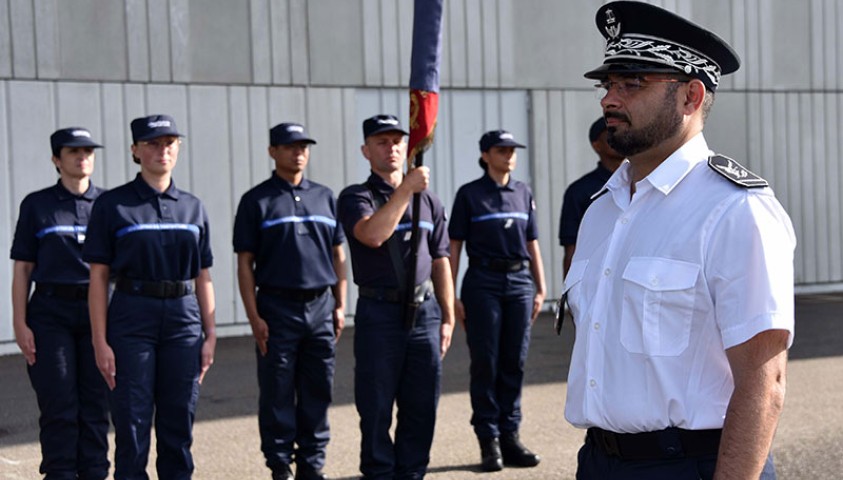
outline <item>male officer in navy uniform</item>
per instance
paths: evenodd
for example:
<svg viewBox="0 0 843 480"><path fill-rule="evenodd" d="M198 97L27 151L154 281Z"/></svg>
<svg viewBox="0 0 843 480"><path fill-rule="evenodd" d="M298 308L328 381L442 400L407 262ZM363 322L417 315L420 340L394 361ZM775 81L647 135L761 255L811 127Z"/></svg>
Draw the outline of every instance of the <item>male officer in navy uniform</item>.
<svg viewBox="0 0 843 480"><path fill-rule="evenodd" d="M95 200L104 190L90 183L95 161L94 148L100 148L87 129L74 127L59 129L51 135L52 161L61 178L55 185L28 195L21 204L10 257L14 260L12 300L15 337L27 363L29 376L36 394L41 414L39 419L42 459L40 470L47 480L69 478L100 480L108 476L108 414L106 385L98 371L94 357L87 303L89 267L81 258L90 212ZM30 297L31 282L37 283L34 294Z"/></svg>
<svg viewBox="0 0 843 480"><path fill-rule="evenodd" d="M332 397L335 345L343 328L346 284L345 273L344 235L336 220L335 200L331 189L304 178L311 145L316 143L298 123L281 123L270 130L269 154L276 164L272 176L243 195L235 220L233 244L238 260L238 276L240 292L257 345L261 447L274 479L293 479L290 464L297 463L295 479L324 479L325 450L329 440L327 413Z"/></svg>
<svg viewBox="0 0 843 480"><path fill-rule="evenodd" d="M355 401L361 420L361 471L365 479L419 479L425 476L432 441L440 386L441 360L449 348L453 326L453 284L450 276L445 211L439 199L428 190L429 168L421 167L403 173L407 145L404 138L407 134L393 115L377 115L363 121L364 144L360 150L370 163L372 173L364 184L352 185L343 190L338 201L339 218L348 237L355 283L360 287L355 319ZM406 273L410 260L411 199L416 192L421 194L418 261L414 285L406 285ZM406 322L405 313L408 289L418 308L412 322ZM397 405L397 423L394 442L390 436L393 405Z"/></svg>
<svg viewBox="0 0 843 480"><path fill-rule="evenodd" d="M599 158L595 169L579 178L568 186L564 194L563 203L560 216L559 243L564 249L563 268L563 274L567 274L576 246L577 232L585 212L592 201L592 196L600 190L623 161L624 157L612 149L607 142L606 120L602 116L594 121L589 130L589 140L593 149Z"/></svg>
<svg viewBox="0 0 843 480"><path fill-rule="evenodd" d="M611 146L626 158L587 210L579 231L576 251L565 281L567 299L576 327L565 408L566 420L588 432L578 456L577 479L619 480L775 479L771 445L784 402L787 349L793 340L793 254L796 240L789 217L764 180L709 148L702 130L722 76L738 70L740 61L733 49L713 33L666 10L645 3L620 1L603 5L597 10L596 24L607 41L604 63L584 76L597 81Z"/></svg>

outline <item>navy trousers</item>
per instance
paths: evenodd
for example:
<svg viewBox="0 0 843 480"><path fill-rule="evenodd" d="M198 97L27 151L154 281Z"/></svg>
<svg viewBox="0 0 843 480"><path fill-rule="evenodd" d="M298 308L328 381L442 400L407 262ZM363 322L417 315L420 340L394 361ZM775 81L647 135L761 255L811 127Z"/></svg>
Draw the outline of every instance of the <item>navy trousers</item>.
<svg viewBox="0 0 843 480"><path fill-rule="evenodd" d="M325 464L325 452L330 436L327 412L331 402L334 371L335 345L332 312L335 302L328 290L321 296L309 302L283 300L269 295L259 294L257 301L259 314L268 323L269 335L266 357L257 352L257 368L260 393L258 418L262 449L268 466L273 472L295 461L300 469L321 470Z"/></svg>
<svg viewBox="0 0 843 480"><path fill-rule="evenodd" d="M576 480L709 480L713 478L716 465L716 455L647 461L626 461L614 456L609 456L588 438L578 453L578 466ZM767 460L759 480L776 480L776 472L771 453Z"/></svg>
<svg viewBox="0 0 843 480"><path fill-rule="evenodd" d="M201 365L202 330L198 304L195 294L173 299L160 299L115 292L109 307L107 337L115 356L116 372L116 387L111 393L112 420L115 428L115 480L149 479L146 473L153 416L156 433L157 455L156 466L159 478L171 480L191 478L194 466L190 449L192 442L192 430L199 391L198 381Z"/></svg>
<svg viewBox="0 0 843 480"><path fill-rule="evenodd" d="M414 329L405 328L402 313L403 305L364 298L358 300L356 309L354 345L355 361L355 403L360 416L361 440L361 457L360 470L364 479L422 479L426 473L434 430L441 378L440 340L441 312L436 301L429 297L420 306ZM390 435L394 404L398 406L394 443Z"/></svg>
<svg viewBox="0 0 843 480"><path fill-rule="evenodd" d="M109 469L107 435L109 426L107 387L96 366L93 350L87 304L86 300L65 300L35 292L31 298L27 308L27 324L34 334L36 349L36 363L28 368L28 373L37 398L40 411L39 423L42 458L40 469L46 480L78 479L87 480L101 480L107 477Z"/></svg>
<svg viewBox="0 0 843 480"><path fill-rule="evenodd" d="M521 420L521 395L531 331L530 319L535 291L532 277L527 269L511 273L494 272L480 268L469 268L464 278L461 295L466 314L466 338L470 353L470 394L473 412L471 420L476 436L481 439L498 437L503 433L518 432Z"/></svg>

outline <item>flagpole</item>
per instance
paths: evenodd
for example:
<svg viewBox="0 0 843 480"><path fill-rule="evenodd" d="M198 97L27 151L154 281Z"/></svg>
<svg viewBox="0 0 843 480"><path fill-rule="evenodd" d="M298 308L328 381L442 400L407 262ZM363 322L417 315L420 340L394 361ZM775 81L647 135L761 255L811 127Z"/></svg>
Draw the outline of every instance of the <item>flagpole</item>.
<svg viewBox="0 0 843 480"><path fill-rule="evenodd" d="M443 0L414 0L413 34L410 79L410 127L408 147L408 157L413 160L413 168L423 167L423 153L432 143L438 110L439 70L441 51L441 25L443 6ZM409 328L414 327L416 311L419 306L415 298L415 292L420 234L420 212L421 194L416 192L413 196L410 247L410 263L406 271L404 310L405 325Z"/></svg>
<svg viewBox="0 0 843 480"><path fill-rule="evenodd" d="M418 306L415 302L415 283L418 261L419 233L420 227L420 211L421 193L414 193L413 197L412 210L410 248L410 263L407 272L407 278L405 284L407 288L404 301L404 312L405 326L409 329L413 328L415 322L416 310ZM413 168L417 168L423 166L423 151L415 156Z"/></svg>

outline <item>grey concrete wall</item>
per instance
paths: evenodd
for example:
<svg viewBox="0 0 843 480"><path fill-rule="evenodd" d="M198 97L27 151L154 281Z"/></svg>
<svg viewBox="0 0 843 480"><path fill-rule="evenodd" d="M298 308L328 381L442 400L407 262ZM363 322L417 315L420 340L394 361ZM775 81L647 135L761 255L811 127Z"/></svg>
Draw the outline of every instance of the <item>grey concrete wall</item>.
<svg viewBox="0 0 843 480"><path fill-rule="evenodd" d="M0 173L0 250L8 252L20 201L26 193L56 181L49 159L48 135L56 128L73 124L88 126L107 147L99 153L95 182L111 187L130 179L136 170L128 155L130 118L161 111L174 115L189 134L175 180L204 199L211 215L217 263L213 271L219 298L219 321L230 334L247 330L237 293L230 243L232 216L241 193L268 175L271 165L266 154L267 127L283 120L303 120L318 139L308 174L336 190L365 178L367 167L359 152L361 119L376 112L393 112L406 119L412 13L407 0L0 0ZM603 43L592 18L600 0L446 0L443 29L442 94L436 142L426 160L433 170L433 186L448 206L458 186L478 175L476 141L484 129L503 127L528 140L529 148L521 154L517 176L532 184L541 217L540 238L551 297L561 287L561 250L555 241L563 187L592 168L595 160L586 139L586 129L600 109L582 72L600 63ZM842 173L838 159L843 152L840 130L843 113L843 3L838 0L709 0L652 1L715 30L735 47L744 62L739 73L725 78L705 133L712 148L740 160L770 180L798 229L797 282L805 288L843 288ZM0 351L13 351L10 304L0 307ZM0 270L0 293L10 290L11 262Z"/></svg>

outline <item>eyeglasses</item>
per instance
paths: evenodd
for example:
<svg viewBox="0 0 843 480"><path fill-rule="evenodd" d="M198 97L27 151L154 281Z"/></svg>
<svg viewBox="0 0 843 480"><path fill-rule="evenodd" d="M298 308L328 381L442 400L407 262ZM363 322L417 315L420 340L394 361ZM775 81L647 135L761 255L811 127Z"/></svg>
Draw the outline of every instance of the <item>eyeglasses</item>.
<svg viewBox="0 0 843 480"><path fill-rule="evenodd" d="M605 80L594 85L595 91L595 95L598 100L602 100L614 86L619 97L627 98L634 95L644 88L651 84L658 83L688 83L691 79L671 78L659 78L647 79L640 77L630 77L617 81Z"/></svg>
<svg viewBox="0 0 843 480"><path fill-rule="evenodd" d="M158 149L164 148L165 149L169 149L181 144L182 142L180 138L159 138L155 139L146 141L138 141L137 143L142 146L146 146Z"/></svg>

